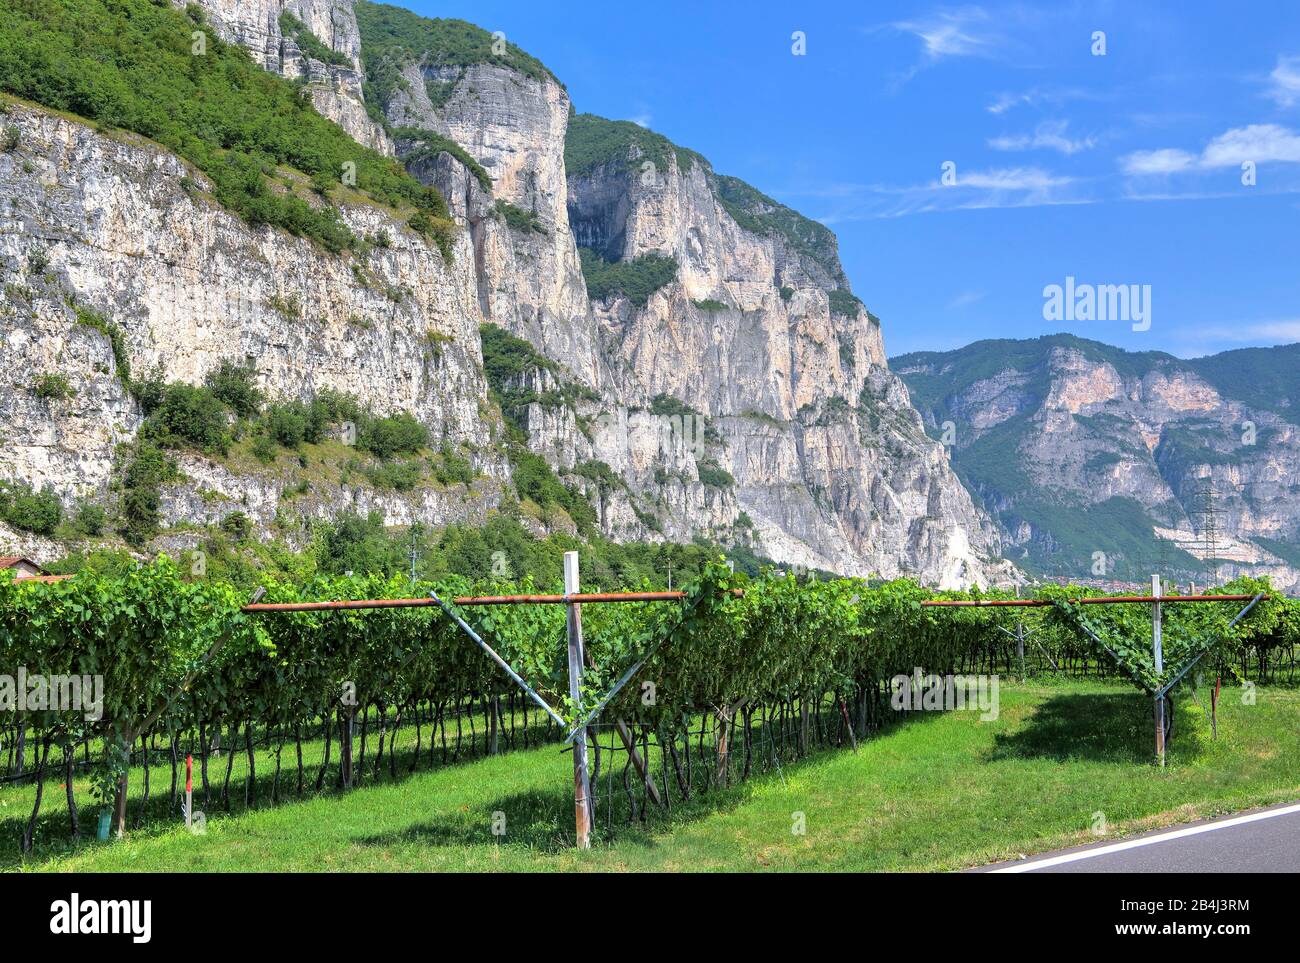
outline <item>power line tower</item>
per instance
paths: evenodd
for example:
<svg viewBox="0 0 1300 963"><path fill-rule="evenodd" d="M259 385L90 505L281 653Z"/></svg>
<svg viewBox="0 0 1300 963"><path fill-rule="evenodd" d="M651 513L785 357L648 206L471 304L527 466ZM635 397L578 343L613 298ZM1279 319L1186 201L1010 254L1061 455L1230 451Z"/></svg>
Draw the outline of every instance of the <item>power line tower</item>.
<svg viewBox="0 0 1300 963"><path fill-rule="evenodd" d="M1212 477L1208 472L1203 477L1196 493L1197 505L1197 513L1200 519L1199 541L1204 563L1204 577L1207 589L1219 585L1219 569L1218 560L1220 529L1219 520L1220 513Z"/></svg>

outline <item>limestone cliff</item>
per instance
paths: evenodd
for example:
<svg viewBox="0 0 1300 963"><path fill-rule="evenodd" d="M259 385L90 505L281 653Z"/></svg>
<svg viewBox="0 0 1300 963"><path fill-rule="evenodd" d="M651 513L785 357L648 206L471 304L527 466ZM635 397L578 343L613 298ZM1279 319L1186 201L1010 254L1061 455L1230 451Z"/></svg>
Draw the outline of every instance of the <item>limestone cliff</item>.
<svg viewBox="0 0 1300 963"><path fill-rule="evenodd" d="M946 586L989 578L997 535L972 504L886 363L879 323L850 291L830 232L671 144L630 139L572 166L574 112L563 84L527 53L472 26L345 0L201 0L202 14L222 37L242 45L263 68L302 85L315 107L360 142L398 156L417 178L440 189L459 227L445 256L388 210L342 192L341 216L354 236L385 240L339 256L274 228L252 226L217 204L205 177L156 145L25 105L11 109L21 148L0 154L1 258L18 281L5 290L1 476L55 489L69 507L78 497L110 502L121 466L115 447L136 437L143 411L126 386L125 367L194 384L225 360L249 364L269 398L306 400L326 388L349 392L376 413L410 411L442 442L472 454L474 481L427 482L401 493L365 483L364 467L324 473L306 457L261 464L239 457L178 456L182 479L164 490L161 515L175 538L241 512L259 529L302 541L301 521L346 510L379 511L388 524L441 523L480 516L511 493L511 464L522 444L540 455L594 507L599 527L612 538L741 541L777 560L866 575L910 574ZM497 374L480 341L500 329L531 351L527 363ZM639 293L601 283L598 274L633 278L648 264L665 275ZM533 513L537 529L572 527L563 514ZM40 372L66 377L67 392L37 389ZM25 541L38 554L56 547Z"/></svg>
<svg viewBox="0 0 1300 963"><path fill-rule="evenodd" d="M318 112L337 123L361 144L391 155L394 149L384 129L367 114L363 95L359 32L352 0L196 0L221 38L245 47L256 62L274 73L302 83ZM286 34L281 25L285 13L298 21L311 37L322 43L328 60L317 59L302 49L298 38ZM172 0L176 7L192 6L193 0Z"/></svg>
<svg viewBox="0 0 1300 963"><path fill-rule="evenodd" d="M155 145L130 135L106 136L81 123L40 110L11 104L6 122L20 132L21 147L0 156L0 257L7 277L0 317L4 364L0 396L0 477L56 489L69 505L77 498L105 499L114 475L115 445L132 438L142 422L141 410L124 386L124 367L139 375L157 371L170 380L198 383L224 359L253 366L259 386L271 397L307 399L326 387L351 393L378 412L409 411L450 443L491 439L478 334L478 315L468 238L460 237L450 262L397 219L370 205L342 206L343 219L359 235L388 235L389 246L372 248L361 264L270 228L255 229L214 202L203 176ZM269 469L238 472L189 455L181 465L189 480L166 497L170 524L214 522L238 507L262 526L274 521L278 500L298 479ZM381 508L390 524L461 519L475 506L458 498L425 499L426 513L415 512L399 499L384 500L347 486L320 486L306 503L319 518L347 508ZM34 383L44 373L67 378L70 394L64 398L40 397ZM483 446L477 467L486 478L504 478L508 469L493 447ZM95 319L104 319L121 332L121 358ZM495 503L498 496L483 494L477 507Z"/></svg>
<svg viewBox="0 0 1300 963"><path fill-rule="evenodd" d="M992 542L942 453L926 436L901 384L887 369L879 323L849 291L830 236L823 252L804 244L789 224L803 220L751 189L740 198L735 182L717 177L706 160L686 150L664 150L656 158L634 142L626 151L569 178L569 213L579 238L599 256L626 264L657 254L677 261L676 279L651 294L643 306L617 293L593 305L610 349L611 393L629 404L664 395L679 399L717 423L721 443L711 455L735 480L736 505L755 524L760 544L784 559L857 574L915 573L946 585L981 579Z"/></svg>
<svg viewBox="0 0 1300 963"><path fill-rule="evenodd" d="M473 238L483 316L537 347L589 394L566 405L530 405L524 415L530 446L566 469L596 466L612 471L619 484L596 491L581 474L569 476L601 503L604 529L619 537L752 539L758 549L785 561L863 575L912 573L948 585L984 578L995 544L937 447L925 435L901 385L887 370L878 323L849 292L830 232L769 201L743 183L717 176L699 154L672 148L649 153L634 143L575 173L565 165L574 148L569 97L556 78L502 41L491 64L453 64L434 25L367 5L362 17L363 53L372 69L401 72L385 89L384 112L412 172L441 189ZM642 303L618 295L589 302L577 245L623 265L654 254L676 260L676 276ZM429 150L420 130L454 141L481 167L480 176L446 151ZM404 39L422 35L427 51L387 43L397 21ZM583 117L584 131L609 122ZM766 230L768 222L795 229Z"/></svg>
<svg viewBox="0 0 1300 963"><path fill-rule="evenodd" d="M1188 581L1247 572L1269 574L1278 586L1293 590L1300 584L1300 429L1293 409L1300 347L1238 351L1187 361L1156 352L1131 353L1065 334L1031 341L980 342L953 352L913 354L894 359L936 436L948 429L957 471L999 519L1011 554L1031 567L1062 575L1095 576L1098 562L1108 565L1107 576L1136 581L1160 569Z"/></svg>

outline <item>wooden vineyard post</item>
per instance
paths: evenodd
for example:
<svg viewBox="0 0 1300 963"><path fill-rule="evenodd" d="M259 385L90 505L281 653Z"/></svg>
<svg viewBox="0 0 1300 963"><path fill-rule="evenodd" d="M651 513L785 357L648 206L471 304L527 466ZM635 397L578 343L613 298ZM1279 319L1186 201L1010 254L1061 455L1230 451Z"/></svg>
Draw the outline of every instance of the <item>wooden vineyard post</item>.
<svg viewBox="0 0 1300 963"><path fill-rule="evenodd" d="M1163 675L1162 632L1162 620L1161 603L1157 600L1153 604L1153 657L1157 681L1161 679ZM1165 702L1163 694L1157 694L1154 707L1156 751L1157 759L1160 766L1165 766ZM1152 597L1158 600L1162 594L1162 583L1160 575L1152 575Z"/></svg>
<svg viewBox="0 0 1300 963"><path fill-rule="evenodd" d="M579 849L589 849L592 820L587 755L587 731L584 725L577 730L573 743L576 842ZM581 607L579 603L569 602L567 608L568 666L571 698L577 718L582 719L581 687L584 658L581 619ZM564 590L566 595L576 595L580 593L579 557L577 552L565 552L564 557Z"/></svg>

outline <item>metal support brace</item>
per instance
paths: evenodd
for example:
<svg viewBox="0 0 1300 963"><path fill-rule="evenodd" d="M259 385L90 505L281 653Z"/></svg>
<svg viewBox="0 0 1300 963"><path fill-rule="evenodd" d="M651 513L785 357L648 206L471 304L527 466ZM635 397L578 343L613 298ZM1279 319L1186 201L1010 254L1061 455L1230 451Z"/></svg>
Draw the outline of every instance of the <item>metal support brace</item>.
<svg viewBox="0 0 1300 963"><path fill-rule="evenodd" d="M687 613L683 612L682 616L670 631L650 646L643 657L626 670L620 678L590 712L570 732L564 744L572 743L579 730L591 724L600 714L608 704L640 670L655 652L665 641L673 636L684 621Z"/></svg>
<svg viewBox="0 0 1300 963"><path fill-rule="evenodd" d="M547 704L535 690L520 676L454 611L436 593L431 591L430 596L447 615L487 654L489 658L505 671L512 680L523 689L530 698L547 713L553 721L563 729L567 728L567 722Z"/></svg>
<svg viewBox="0 0 1300 963"><path fill-rule="evenodd" d="M1162 696L1168 693L1199 661L1204 655L1210 651L1211 646L1207 646L1198 653L1174 676L1172 680L1156 694ZM1264 598L1266 593L1259 593L1249 604L1242 609L1234 619L1230 622L1225 631L1229 630L1247 614L1260 599Z"/></svg>
<svg viewBox="0 0 1300 963"><path fill-rule="evenodd" d="M1116 664L1128 674L1138 686L1148 693L1154 696L1156 692L1134 672L1128 666L1080 617L1076 615L1076 625L1085 632L1112 657Z"/></svg>

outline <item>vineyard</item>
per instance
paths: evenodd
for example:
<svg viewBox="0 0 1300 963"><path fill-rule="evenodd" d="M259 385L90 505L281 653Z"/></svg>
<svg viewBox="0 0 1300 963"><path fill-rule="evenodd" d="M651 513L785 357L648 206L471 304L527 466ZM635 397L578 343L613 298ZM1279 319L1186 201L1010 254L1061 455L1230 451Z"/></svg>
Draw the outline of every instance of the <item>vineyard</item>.
<svg viewBox="0 0 1300 963"><path fill-rule="evenodd" d="M677 601L583 605L586 660L579 699L572 699L566 655L566 605L451 606L564 721L552 719L437 606L291 611L246 610L247 595L217 581L188 579L164 558L116 578L87 572L58 583L23 583L0 577L0 677L103 677L102 705L68 707L33 688L22 713L5 712L0 738L4 780L34 783L34 805L21 840L24 851L56 830L52 818L41 819L49 777L63 785L64 838L84 835L73 777L91 774L92 802L119 830L177 817L185 756L194 756L195 799L210 813L268 805L400 779L417 770L541 746L567 752L578 724L589 722L594 823L605 832L837 746L856 752L860 741L895 722L890 680L915 673L1009 675L1051 673L1130 679L1147 693L1176 681L1175 694L1221 680L1294 681L1300 607L1258 582L1242 580L1222 590L1259 599L1235 624L1240 604L1169 604L1165 618L1165 669L1151 663L1149 605L1075 605L1089 593L1077 588L1043 588L1044 607L1019 610L927 607L936 594L910 581L806 580L770 573L755 580L712 562ZM413 586L407 580L349 576L267 586L261 606L336 600L531 594L538 586L446 582ZM948 593L941 600L1007 600L1008 592ZM128 813L131 773L145 781L136 812ZM150 791L151 769L164 771L168 788ZM245 785L232 793L232 774L238 757ZM1199 655L1194 671L1174 677Z"/></svg>

